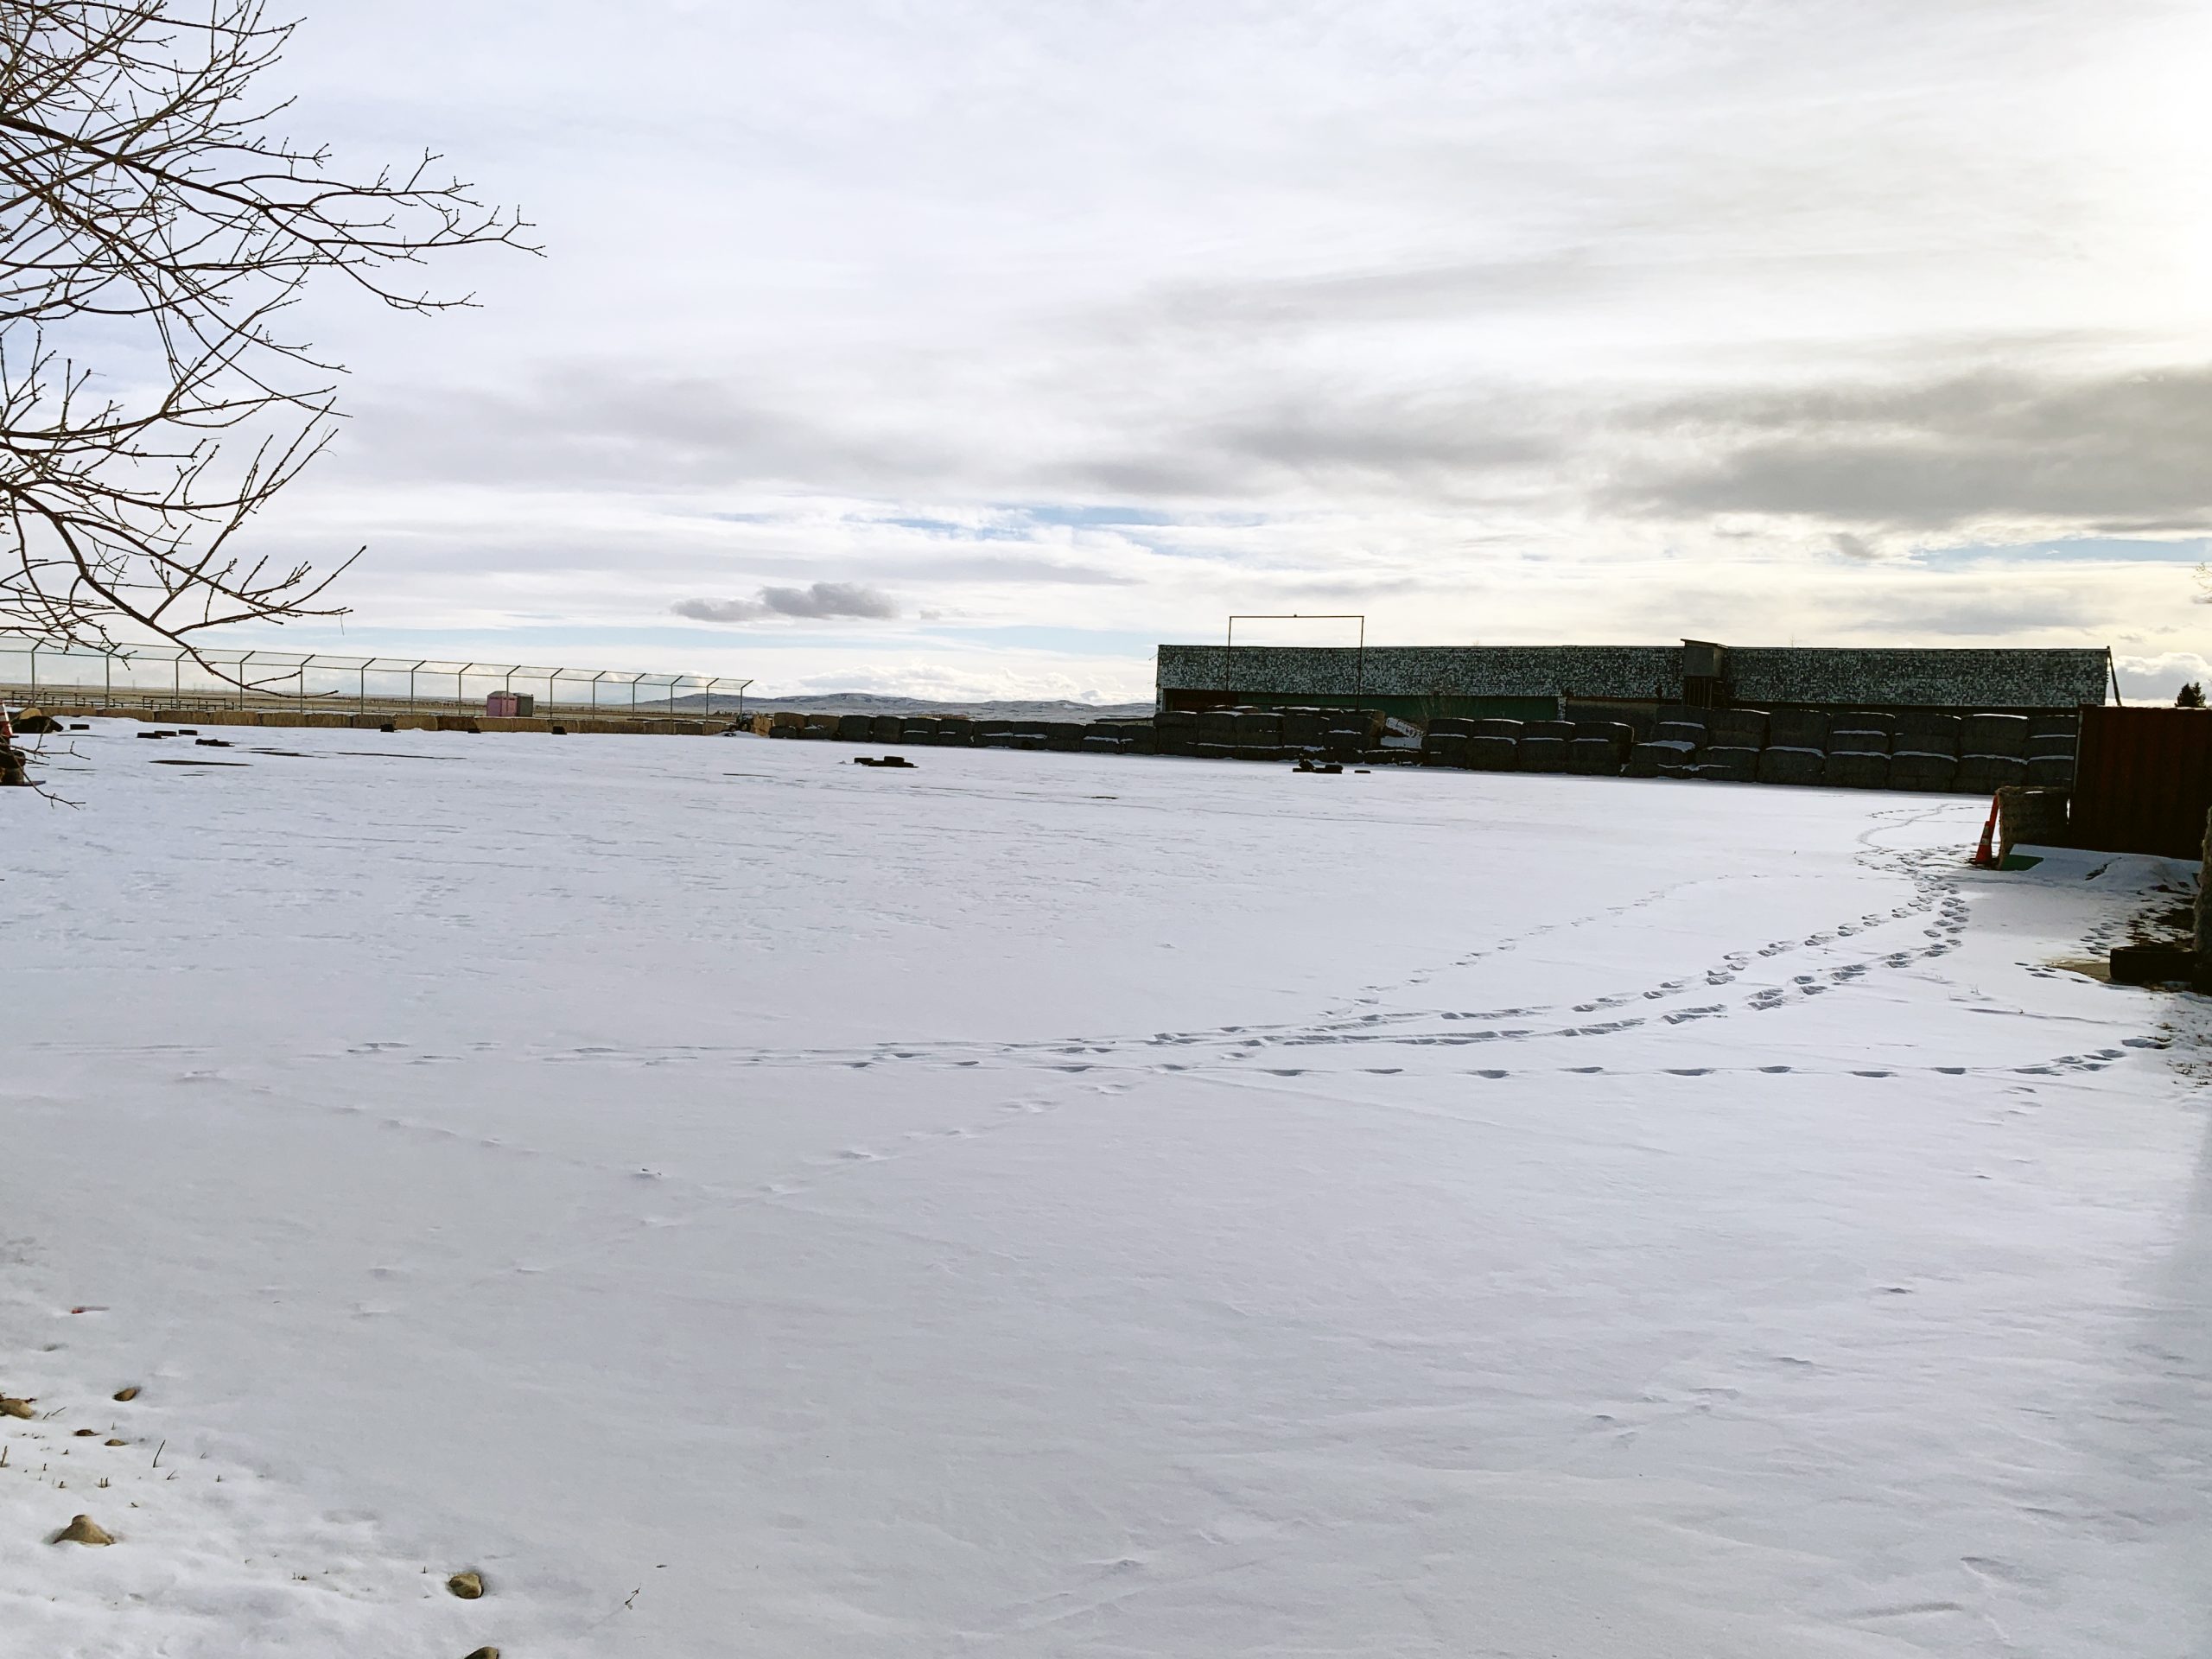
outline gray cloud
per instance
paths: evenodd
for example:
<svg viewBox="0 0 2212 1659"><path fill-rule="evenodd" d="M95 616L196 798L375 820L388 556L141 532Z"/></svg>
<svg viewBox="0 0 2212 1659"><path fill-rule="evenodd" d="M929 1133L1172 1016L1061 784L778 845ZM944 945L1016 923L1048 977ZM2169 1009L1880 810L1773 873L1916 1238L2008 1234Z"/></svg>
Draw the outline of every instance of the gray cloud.
<svg viewBox="0 0 2212 1659"><path fill-rule="evenodd" d="M673 613L696 620L720 623L750 621L778 616L811 620L842 618L891 619L899 614L895 602L880 590L854 583L817 582L804 588L764 586L756 600L683 600L671 607Z"/></svg>
<svg viewBox="0 0 2212 1659"><path fill-rule="evenodd" d="M1606 495L1607 505L1643 517L1750 512L1809 517L1859 525L1936 531L1983 519L2056 520L2114 534L2150 519L2169 527L2202 528L2212 520L2212 368L2189 365L2159 372L2070 377L1993 371L1899 385L1826 387L1700 395L1644 410L1626 423L1672 453L1635 464Z"/></svg>

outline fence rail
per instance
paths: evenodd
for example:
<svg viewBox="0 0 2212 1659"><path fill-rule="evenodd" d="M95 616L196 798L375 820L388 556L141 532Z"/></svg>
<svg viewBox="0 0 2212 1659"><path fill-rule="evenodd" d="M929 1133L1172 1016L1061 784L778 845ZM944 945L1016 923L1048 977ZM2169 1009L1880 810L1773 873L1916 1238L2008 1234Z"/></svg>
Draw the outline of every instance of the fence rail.
<svg viewBox="0 0 2212 1659"><path fill-rule="evenodd" d="M194 654L168 645L105 652L41 645L17 636L0 636L0 698L22 704L49 701L83 706L211 710L221 709L427 714L482 713L486 695L497 691L532 695L540 715L648 715L725 712L742 715L750 678L404 658L210 649Z"/></svg>

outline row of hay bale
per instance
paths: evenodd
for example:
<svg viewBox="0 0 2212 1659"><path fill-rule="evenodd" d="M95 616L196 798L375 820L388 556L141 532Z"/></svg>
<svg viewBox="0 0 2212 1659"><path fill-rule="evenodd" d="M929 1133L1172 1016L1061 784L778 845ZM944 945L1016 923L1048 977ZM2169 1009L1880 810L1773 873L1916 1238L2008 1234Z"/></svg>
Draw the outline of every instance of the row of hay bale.
<svg viewBox="0 0 2212 1659"><path fill-rule="evenodd" d="M1715 778L1743 781L1986 794L2009 785L2066 789L2073 784L2079 721L2075 714L2030 716L1998 713L1952 714L1932 710L1900 713L1733 709L1685 712L1693 717L1661 721L1648 741L1632 747L1625 769L1632 775Z"/></svg>
<svg viewBox="0 0 2212 1659"><path fill-rule="evenodd" d="M1426 762L1484 770L1517 770L1989 794L2007 785L2068 789L2073 781L2079 716L1975 714L1736 709L1712 710L1679 706L1662 709L1645 736L1624 721L1440 720L1429 723L1422 745Z"/></svg>
<svg viewBox="0 0 2212 1659"><path fill-rule="evenodd" d="M2004 785L2065 788L2072 784L2078 716L1738 709L1711 710L1675 705L1643 716L1643 728L1626 721L1439 718L1416 728L1367 709L1236 708L1160 714L1148 721L1071 721L976 717L779 713L757 716L752 728L770 737L899 745L944 745L1073 752L1122 752L1269 762L1308 758L1376 765L1415 764L1473 769L1989 793Z"/></svg>
<svg viewBox="0 0 2212 1659"><path fill-rule="evenodd" d="M781 711L758 716L753 729L774 738L906 745L941 745L1063 752L1115 752L1274 760L1322 754L1357 759L1374 749L1383 731L1383 716L1366 711L1224 709L1196 713L1163 713L1151 719L1084 721L1014 719L994 716L904 716ZM1404 752L1391 751L1388 759L1417 759L1417 738L1408 737Z"/></svg>
<svg viewBox="0 0 2212 1659"><path fill-rule="evenodd" d="M1412 759L1413 739L1402 739L1403 747L1383 753L1380 747L1386 727L1382 715L1371 711L1296 707L1286 709L1222 709L1194 713L1163 713L1154 718L1156 747L1163 753L1265 761L1313 758L1348 760Z"/></svg>

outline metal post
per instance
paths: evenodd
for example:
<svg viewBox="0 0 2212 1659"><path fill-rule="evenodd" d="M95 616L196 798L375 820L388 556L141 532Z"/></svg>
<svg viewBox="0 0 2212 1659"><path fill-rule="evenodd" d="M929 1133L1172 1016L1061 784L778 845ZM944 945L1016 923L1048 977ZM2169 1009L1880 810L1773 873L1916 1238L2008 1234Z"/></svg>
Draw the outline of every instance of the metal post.
<svg viewBox="0 0 2212 1659"><path fill-rule="evenodd" d="M34 642L29 649L30 686L31 702L35 707L38 701L38 685L36 671L37 645Z"/></svg>

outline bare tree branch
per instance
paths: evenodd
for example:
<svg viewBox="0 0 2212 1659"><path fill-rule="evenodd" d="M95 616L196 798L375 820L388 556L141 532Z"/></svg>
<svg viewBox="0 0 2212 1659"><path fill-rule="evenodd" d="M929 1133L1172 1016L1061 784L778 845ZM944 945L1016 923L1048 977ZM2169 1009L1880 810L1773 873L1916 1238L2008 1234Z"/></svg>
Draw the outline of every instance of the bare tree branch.
<svg viewBox="0 0 2212 1659"><path fill-rule="evenodd" d="M445 250L495 245L531 250L518 217L477 200L466 181L438 173L435 156L358 181L334 173L327 149L299 148L274 130L288 105L255 102L256 79L277 62L294 25L270 22L260 0L5 0L0 7L0 626L67 645L113 647L122 637L157 636L187 646L203 630L248 621L342 614L325 596L351 556L329 568L271 564L238 548L251 519L312 461L332 435L339 368L277 328L308 282L328 273L402 312L435 313L473 302L415 286L407 273Z"/></svg>

